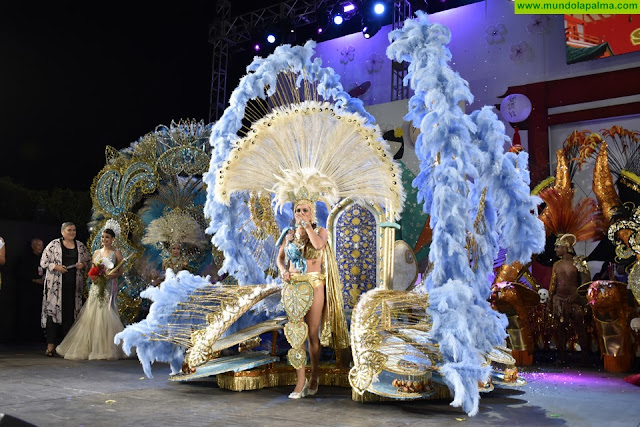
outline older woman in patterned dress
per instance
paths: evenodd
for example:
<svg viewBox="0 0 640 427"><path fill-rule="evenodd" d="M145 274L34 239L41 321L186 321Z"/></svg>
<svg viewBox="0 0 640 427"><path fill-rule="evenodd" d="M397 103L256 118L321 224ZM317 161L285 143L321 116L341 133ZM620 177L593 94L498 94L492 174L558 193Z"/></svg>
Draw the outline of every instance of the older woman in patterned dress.
<svg viewBox="0 0 640 427"><path fill-rule="evenodd" d="M76 239L76 226L70 222L64 222L61 227L62 238L51 241L44 250L41 258L40 265L45 271L41 320L41 327L46 328L47 348L45 354L50 357L54 356L55 345L62 340L73 324L82 306L82 297L84 282L84 269L90 259L90 255L85 245Z"/></svg>

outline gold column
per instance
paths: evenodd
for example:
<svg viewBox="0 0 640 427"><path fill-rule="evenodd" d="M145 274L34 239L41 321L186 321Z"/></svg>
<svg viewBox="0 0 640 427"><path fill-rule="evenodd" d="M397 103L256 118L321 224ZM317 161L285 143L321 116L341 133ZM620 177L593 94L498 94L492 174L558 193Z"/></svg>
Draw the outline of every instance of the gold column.
<svg viewBox="0 0 640 427"><path fill-rule="evenodd" d="M388 290L392 288L394 274L393 270L394 266L394 254L395 228L397 225L393 220L394 214L388 202L385 211L385 222L380 225L382 229L381 258L381 279L380 288Z"/></svg>

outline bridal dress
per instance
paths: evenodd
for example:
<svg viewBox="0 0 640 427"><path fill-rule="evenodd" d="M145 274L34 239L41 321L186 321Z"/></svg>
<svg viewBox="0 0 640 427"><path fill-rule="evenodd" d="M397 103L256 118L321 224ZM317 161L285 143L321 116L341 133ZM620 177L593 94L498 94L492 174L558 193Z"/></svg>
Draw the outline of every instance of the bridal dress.
<svg viewBox="0 0 640 427"><path fill-rule="evenodd" d="M120 347L114 344L114 336L124 329L119 316L116 300L117 296L117 280L116 278L107 281L103 294L101 296L99 286L93 283L91 284L88 299L82 308L76 321L60 345L56 347L56 352L66 359L77 360L88 360L103 359L112 360L124 358L125 356ZM115 266L115 251L109 257Z"/></svg>

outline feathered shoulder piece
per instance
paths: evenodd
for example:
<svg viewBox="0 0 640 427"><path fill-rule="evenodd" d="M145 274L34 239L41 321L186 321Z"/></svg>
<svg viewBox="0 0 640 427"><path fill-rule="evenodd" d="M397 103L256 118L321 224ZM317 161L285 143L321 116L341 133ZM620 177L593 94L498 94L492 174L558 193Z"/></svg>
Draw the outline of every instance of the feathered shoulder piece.
<svg viewBox="0 0 640 427"><path fill-rule="evenodd" d="M588 198L583 199L575 205L573 202L573 191L561 190L554 188L548 188L540 192L539 196L546 204L545 210L540 214L540 218L545 225L545 229L548 235L561 235L570 234L574 236L576 241L599 240L604 236L603 231L604 227L602 215L595 200Z"/></svg>

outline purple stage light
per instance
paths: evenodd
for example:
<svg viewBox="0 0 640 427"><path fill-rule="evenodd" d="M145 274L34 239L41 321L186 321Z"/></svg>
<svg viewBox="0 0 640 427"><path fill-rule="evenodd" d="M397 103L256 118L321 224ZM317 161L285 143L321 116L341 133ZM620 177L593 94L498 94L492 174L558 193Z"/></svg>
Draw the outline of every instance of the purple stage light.
<svg viewBox="0 0 640 427"><path fill-rule="evenodd" d="M323 31L322 27L318 27L317 29L317 33L320 34L324 33L323 32Z"/></svg>
<svg viewBox="0 0 640 427"><path fill-rule="evenodd" d="M255 44L254 46L254 50L257 51L261 50L260 49L260 45L259 44Z"/></svg>

